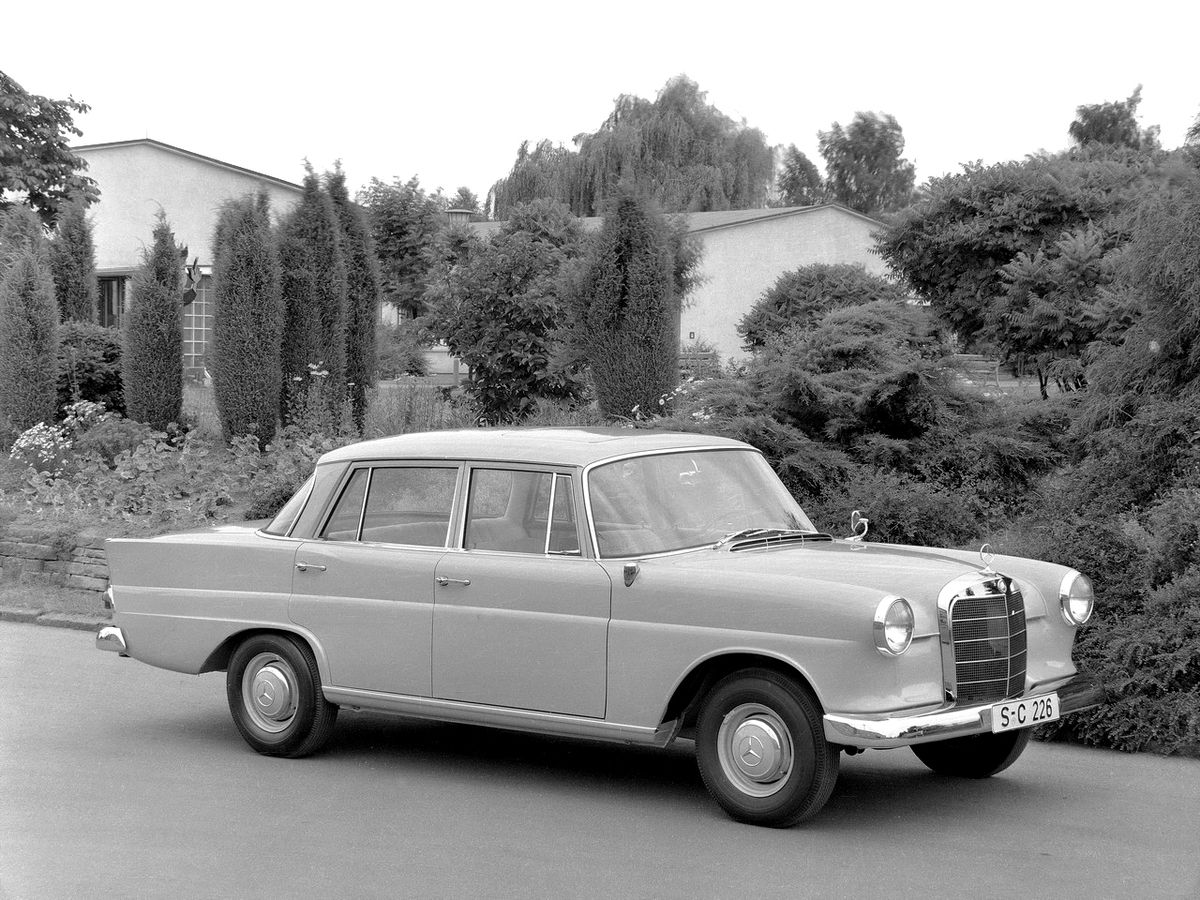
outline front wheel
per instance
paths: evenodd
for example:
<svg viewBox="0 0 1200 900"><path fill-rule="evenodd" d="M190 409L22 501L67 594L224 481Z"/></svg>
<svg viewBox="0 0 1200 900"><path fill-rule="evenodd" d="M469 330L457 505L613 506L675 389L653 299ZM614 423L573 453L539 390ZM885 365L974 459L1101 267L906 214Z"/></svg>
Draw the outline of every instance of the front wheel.
<svg viewBox="0 0 1200 900"><path fill-rule="evenodd" d="M263 634L249 637L232 653L227 672L227 697L235 725L246 742L255 750L263 755L295 758L308 755L319 749L332 734L339 707L327 702L321 692L319 672L315 658L308 645L284 634Z"/></svg>
<svg viewBox="0 0 1200 900"><path fill-rule="evenodd" d="M989 777L1002 771L1014 763L1026 748L1032 736L1032 729L1028 729L992 734L973 735L941 741L912 745L911 749L920 761L933 771L942 775L980 779Z"/></svg>
<svg viewBox="0 0 1200 900"><path fill-rule="evenodd" d="M771 670L758 669L733 674L719 681L705 698L697 725L697 761L703 781L716 802L736 821L785 828L814 815L828 801L838 776L839 753L825 741L819 707L807 690L791 679Z"/></svg>

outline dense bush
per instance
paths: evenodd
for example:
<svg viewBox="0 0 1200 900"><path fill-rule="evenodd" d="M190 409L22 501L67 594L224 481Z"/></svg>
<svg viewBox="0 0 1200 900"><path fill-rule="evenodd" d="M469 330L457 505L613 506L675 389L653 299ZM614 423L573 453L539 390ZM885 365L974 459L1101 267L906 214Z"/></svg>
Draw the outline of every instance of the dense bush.
<svg viewBox="0 0 1200 900"><path fill-rule="evenodd" d="M59 340L57 354L57 401L60 408L80 400L102 403L109 411L124 414L125 408L121 375L121 345L119 333L113 329L86 322L66 321L58 327Z"/></svg>
<svg viewBox="0 0 1200 900"><path fill-rule="evenodd" d="M181 254L165 216L161 212L153 231L153 243L133 279L130 308L124 328L121 365L126 408L129 417L160 430L179 421L182 408L182 357Z"/></svg>
<svg viewBox="0 0 1200 900"><path fill-rule="evenodd" d="M905 303L908 297L900 287L884 278L870 274L860 265L817 263L783 273L744 316L737 327L747 349L759 348L790 327L810 327L832 310L861 305L875 301L887 301L897 304Z"/></svg>
<svg viewBox="0 0 1200 900"><path fill-rule="evenodd" d="M31 246L12 253L8 267L0 271L0 444L5 446L25 429L40 422L49 423L54 421L56 409L55 385L58 312L54 296L52 277L44 255Z"/></svg>
<svg viewBox="0 0 1200 900"><path fill-rule="evenodd" d="M271 229L267 194L263 192L256 197L248 196L229 202L222 208L214 236L214 287L216 309L211 360L214 396L226 440L245 434L256 434L264 443L273 439L279 412L282 378L280 357L284 313L279 256Z"/></svg>

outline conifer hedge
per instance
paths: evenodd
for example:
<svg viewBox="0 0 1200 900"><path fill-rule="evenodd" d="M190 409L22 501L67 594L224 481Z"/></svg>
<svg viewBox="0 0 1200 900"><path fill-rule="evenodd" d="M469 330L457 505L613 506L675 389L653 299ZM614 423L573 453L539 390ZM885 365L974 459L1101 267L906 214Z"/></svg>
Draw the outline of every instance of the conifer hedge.
<svg viewBox="0 0 1200 900"><path fill-rule="evenodd" d="M165 216L161 212L153 231L153 242L133 280L130 309L123 333L122 372L127 413L130 418L161 430L180 419L182 408L182 316L181 296L182 264L181 254Z"/></svg>
<svg viewBox="0 0 1200 900"><path fill-rule="evenodd" d="M675 388L678 376L677 303L673 286L673 266L668 229L661 215L628 192L613 204L594 242L580 289L573 301L578 340L590 371L596 400L607 417L629 417L662 410L660 401Z"/></svg>
<svg viewBox="0 0 1200 900"><path fill-rule="evenodd" d="M52 275L44 254L35 247L27 244L6 250L6 265L0 272L0 442L6 445L24 430L40 422L53 423L56 411L56 362L58 311L55 301Z"/></svg>
<svg viewBox="0 0 1200 900"><path fill-rule="evenodd" d="M282 379L280 361L284 311L281 289L279 256L269 218L269 201L265 192L227 202L221 210L214 238L214 290L217 303L210 363L216 404L226 439L253 432L264 446L274 437L279 410Z"/></svg>
<svg viewBox="0 0 1200 900"><path fill-rule="evenodd" d="M86 210L81 202L75 201L65 207L60 214L50 248L50 257L59 311L63 321L94 322L98 301L98 286L92 228L86 217Z"/></svg>
<svg viewBox="0 0 1200 900"><path fill-rule="evenodd" d="M318 376L331 416L337 421L345 384L346 308L347 282L337 219L329 196L310 166L306 177L301 201L281 223L279 233L279 250L282 273L281 283L285 312L281 358L285 391L281 401L281 413L287 422L296 411L299 392L317 387L310 366L326 374Z"/></svg>
<svg viewBox="0 0 1200 900"><path fill-rule="evenodd" d="M343 173L339 167L326 176L326 186L339 220L341 241L347 276L345 374L355 426L360 433L364 427L367 405L367 390L373 383L380 288L378 266L373 240L363 212L349 197Z"/></svg>

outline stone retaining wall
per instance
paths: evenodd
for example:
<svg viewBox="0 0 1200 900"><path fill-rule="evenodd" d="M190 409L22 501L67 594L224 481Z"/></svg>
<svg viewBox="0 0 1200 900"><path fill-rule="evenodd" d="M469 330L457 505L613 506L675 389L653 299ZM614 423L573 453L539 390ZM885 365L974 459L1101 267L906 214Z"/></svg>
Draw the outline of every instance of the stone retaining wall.
<svg viewBox="0 0 1200 900"><path fill-rule="evenodd" d="M32 540L27 541L17 538L0 540L0 578L8 580L44 581L56 585L102 593L108 586L108 570L103 538L85 538L76 546L64 549Z"/></svg>

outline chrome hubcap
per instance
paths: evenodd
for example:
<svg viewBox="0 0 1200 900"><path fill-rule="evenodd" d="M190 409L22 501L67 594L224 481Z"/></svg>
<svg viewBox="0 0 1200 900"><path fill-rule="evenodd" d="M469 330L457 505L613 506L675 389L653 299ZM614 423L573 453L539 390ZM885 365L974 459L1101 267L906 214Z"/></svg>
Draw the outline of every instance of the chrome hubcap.
<svg viewBox="0 0 1200 900"><path fill-rule="evenodd" d="M786 726L776 713L763 704L741 704L727 714L718 731L718 757L725 775L742 792L755 797L770 796L782 788L792 770L793 750L790 734Z"/></svg>
<svg viewBox="0 0 1200 900"><path fill-rule="evenodd" d="M289 663L275 653L263 653L253 657L243 673L242 688L243 701L250 718L257 727L269 733L278 733L285 730L295 716L297 705L296 676Z"/></svg>

